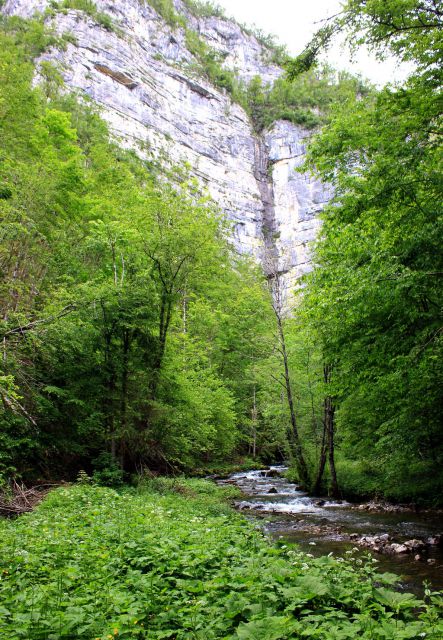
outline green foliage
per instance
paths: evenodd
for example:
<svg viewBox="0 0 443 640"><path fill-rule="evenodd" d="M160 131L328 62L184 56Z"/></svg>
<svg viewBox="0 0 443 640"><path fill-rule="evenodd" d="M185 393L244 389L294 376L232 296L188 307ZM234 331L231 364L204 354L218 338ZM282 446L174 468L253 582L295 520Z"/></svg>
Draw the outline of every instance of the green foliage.
<svg viewBox="0 0 443 640"><path fill-rule="evenodd" d="M249 114L258 133L269 127L277 120L285 120L302 125L307 128L313 128L325 123L332 105L345 102L348 98L357 95L361 97L366 96L370 89L361 80L344 72L338 74L328 67L302 74L296 80L291 82L282 76L271 85L263 85L261 78L257 75L248 85L239 80L235 72L223 67L223 56L207 44L196 32L185 26L186 46L198 61L197 71L208 79L213 85L228 92L233 100L242 106ZM286 53L274 43L272 37L266 39L261 33L251 32L270 53L270 60L277 64L285 64Z"/></svg>
<svg viewBox="0 0 443 640"><path fill-rule="evenodd" d="M66 48L67 44L70 44L76 46L78 45L78 41L75 35L71 32L64 32L61 37L62 40Z"/></svg>
<svg viewBox="0 0 443 640"><path fill-rule="evenodd" d="M0 474L18 473L30 479L46 475L75 476L82 467L101 484L119 484L124 474L147 466L169 472L221 465L233 455L253 455L269 461L288 456L289 413L282 383L281 344L277 343L270 295L258 270L246 259L236 256L228 241L230 229L183 166L159 177L153 166L111 143L106 125L93 110L60 93L63 78L57 68L44 62L40 64L41 88L32 88L32 58L59 41L36 20L3 19L0 58L1 102L0 235L0 335L2 342L0 393L2 402ZM307 72L291 84L284 77L268 88L257 77L245 88L222 65L223 60L186 26L185 38L201 72L213 83L225 88L248 109L259 132L281 117L308 127L331 122L311 148L310 162L325 181L334 182L336 198L327 210L316 259L320 267L309 279L304 304L296 319L283 318L295 416L311 476L315 473L322 448L324 396L331 395L336 403L338 465L344 488L351 493L383 493L391 498L420 500L441 483L442 456L438 408L441 402L441 331L439 322L441 222L438 207L441 197L438 97L429 76L414 76L402 90L387 89L377 93L344 74L337 78L330 69ZM322 377L324 357L334 366L334 380L327 388ZM95 5L81 2L76 7L91 14ZM174 7L165 1L159 8L166 13ZM368 473L377 464L377 475Z"/></svg>
<svg viewBox="0 0 443 640"><path fill-rule="evenodd" d="M92 463L95 470L91 479L98 485L110 487L116 487L123 484L123 470L112 455L107 452L102 452Z"/></svg>
<svg viewBox="0 0 443 640"><path fill-rule="evenodd" d="M184 0L184 3L187 8L194 16L203 18L210 17L227 18L223 8L217 4L212 2L202 2L195 0Z"/></svg>
<svg viewBox="0 0 443 640"><path fill-rule="evenodd" d="M275 36L265 32L261 29L244 24L239 24L242 31L246 34L255 38L264 49L263 54L263 61L267 64L274 64L280 66L285 65L288 59L288 53L285 45L279 44Z"/></svg>
<svg viewBox="0 0 443 640"><path fill-rule="evenodd" d="M219 461L209 464L205 467L201 467L197 470L193 470L193 476L200 477L205 477L211 475L216 475L222 477L227 477L232 474L242 471L247 471L254 469L266 468L266 466L256 459L247 456L243 456L236 459L225 461Z"/></svg>
<svg viewBox="0 0 443 640"><path fill-rule="evenodd" d="M369 0L363 3L358 0L347 0L343 5L339 14L318 30L300 55L288 63L289 74L292 79L312 68L317 62L319 53L326 50L337 34L344 33L347 37L348 44L355 52L361 44L367 46L382 60L392 53L401 61L414 63L424 79L430 81L436 87L441 81L442 14L436 2L421 0Z"/></svg>
<svg viewBox="0 0 443 640"><path fill-rule="evenodd" d="M149 0L149 4L159 13L169 26L173 28L182 27L186 27L186 22L185 18L176 12L174 5L172 0Z"/></svg>
<svg viewBox="0 0 443 640"><path fill-rule="evenodd" d="M3 350L0 392L5 409L0 418L3 442L2 467L5 473L15 469L30 479L42 474L75 475L80 467L92 471L91 462L106 451L128 472L147 464L163 469L196 467L203 460L205 465L232 454L237 445L243 445L243 418L249 413L250 383L246 353L254 349L257 326L265 330L269 319L268 295L258 271L245 259L236 256L228 242L229 228L183 167L174 170L175 187L159 181L149 165L110 142L106 126L95 113L69 96L60 97L61 77L56 67L43 62L40 71L45 80L41 89L31 88L33 68L27 57L43 34L33 25L11 21L2 37L2 89L9 99L0 102L3 163L0 176L4 197L0 199L3 230L0 246L2 277L0 292ZM95 480L107 484L120 481L122 470L110 462L95 469Z"/></svg>
<svg viewBox="0 0 443 640"><path fill-rule="evenodd" d="M315 260L319 266L308 279L305 301L308 320L318 333L327 358L336 365L335 393L338 401L337 423L343 458L342 482L349 491L366 493L376 491L391 498L433 501L441 493L443 452L441 435L442 365L441 301L443 268L441 246L442 222L440 204L442 197L441 153L441 96L433 85L440 72L437 68L421 73L429 61L440 55L439 32L429 25L423 2L348 4L346 10L353 11L349 28L365 27L374 46L377 41L382 53L390 49L406 60L415 59L417 68L403 87L388 87L361 100L351 97L335 109L328 127L314 141L310 149L309 166L334 187L335 197L325 211L321 238L317 245ZM358 459L357 467L349 473L349 459ZM384 23L404 25L390 32ZM377 467L377 474L367 475L371 467ZM423 22L421 36L417 34L419 22Z"/></svg>
<svg viewBox="0 0 443 640"><path fill-rule="evenodd" d="M360 80L345 73L336 74L329 68L301 75L296 82L290 82L282 77L271 86L264 86L258 76L247 85L240 80L235 72L223 66L224 56L205 42L199 34L188 26L184 17L176 13L171 0L155 0L152 5L170 26L184 28L186 47L196 59L196 64L187 69L201 75L215 86L229 93L233 101L238 103L249 113L258 132L270 126L277 120L282 119L311 129L325 122L331 105L346 100L349 95L365 95L368 90ZM286 65L288 57L285 48L277 44L274 37L270 36L259 30L248 28L244 25L238 25L247 35L255 37L264 49L268 64ZM221 8L211 3L203 3L188 0L184 3L191 13L198 17L225 17Z"/></svg>
<svg viewBox="0 0 443 640"><path fill-rule="evenodd" d="M93 0L63 0L60 8L67 9L72 9L81 11L87 15L99 25L109 31L116 31L111 18L107 13L99 11Z"/></svg>
<svg viewBox="0 0 443 640"><path fill-rule="evenodd" d="M219 88L227 91L231 96L233 100L244 105L244 98L242 85L233 71L226 69L222 66L223 56L217 51L209 46L200 36L196 31L186 27L185 32L186 45L188 49L198 61L197 71L208 79L214 85Z"/></svg>
<svg viewBox="0 0 443 640"><path fill-rule="evenodd" d="M25 20L17 16L6 17L2 15L0 17L0 25L4 36L8 35L8 50L12 39L18 48L16 52L19 59L31 61L50 47L59 44L60 41L50 29L46 28L42 21L38 20Z"/></svg>
<svg viewBox="0 0 443 640"><path fill-rule="evenodd" d="M441 81L442 26L443 18L438 3L421 0L388 0L384 3L377 0L371 0L363 5L356 0L349 0L345 3L343 13L340 17L338 27L347 29L349 41L356 47L365 42L382 60L390 53L395 55L399 60L416 63L418 74L427 82L436 87Z"/></svg>
<svg viewBox="0 0 443 640"><path fill-rule="evenodd" d="M311 70L317 63L317 58L320 52L325 50L329 45L332 38L338 29L337 24L327 24L318 30L314 35L312 39L300 55L293 59L287 60L287 70L289 80L294 81L301 75Z"/></svg>
<svg viewBox="0 0 443 640"><path fill-rule="evenodd" d="M223 8L217 4L212 2L206 2L198 0L184 0L184 4L191 14L196 17L203 18L215 17L227 20L236 23L245 34L254 37L266 50L265 54L267 58L266 62L281 65L286 61L288 56L285 46L277 44L275 36L266 33L262 30L245 24L239 23L232 17L227 17Z"/></svg>
<svg viewBox="0 0 443 640"><path fill-rule="evenodd" d="M370 460L350 460L345 457L340 452L337 456L336 465L337 463L337 472L340 479L340 487L344 494L351 498L365 498L380 495L383 484L383 476L382 471L379 466L375 466ZM408 483L408 490L411 488ZM401 496L396 495L397 499Z"/></svg>
<svg viewBox="0 0 443 640"><path fill-rule="evenodd" d="M343 103L357 95L361 97L366 96L369 90L360 79L343 72L337 74L331 68L325 67L320 70L311 71L299 76L292 83L284 77L277 79L272 86L263 85L261 78L257 76L252 79L246 90L246 98L248 109L257 132L269 127L277 120L285 120L302 125L306 128L314 128L328 121L330 111L333 106Z"/></svg>
<svg viewBox="0 0 443 640"><path fill-rule="evenodd" d="M45 94L49 99L53 99L57 97L64 83L62 75L55 65L53 63L46 61L42 61L39 67L39 71L43 81L43 90Z"/></svg>
<svg viewBox="0 0 443 640"><path fill-rule="evenodd" d="M192 70L203 76L218 88L228 91L234 100L242 104L244 100L241 90L241 84L233 71L222 68L223 56L204 41L197 32L189 27L184 16L176 12L172 0L153 0L149 3L172 28L183 28L185 35L186 46L196 59L197 63ZM201 17L217 16L224 17L221 9L211 3L203 3L186 0L185 5L192 14Z"/></svg>
<svg viewBox="0 0 443 640"><path fill-rule="evenodd" d="M327 557L315 559L283 547L277 549L271 546L256 529L222 502L233 490L223 491L206 481L158 478L134 491L118 492L85 484L53 491L33 514L24 515L18 521L1 521L2 578L0 585L2 608L0 631L10 640L36 640L43 637L72 638L199 638L207 640L219 638L260 638L264 640L306 637L384 640L413 639L425 634L429 640L437 640L441 633L441 597L429 592L426 603L409 594L392 591L392 575L376 575L372 561L364 563L350 554L347 559Z"/></svg>

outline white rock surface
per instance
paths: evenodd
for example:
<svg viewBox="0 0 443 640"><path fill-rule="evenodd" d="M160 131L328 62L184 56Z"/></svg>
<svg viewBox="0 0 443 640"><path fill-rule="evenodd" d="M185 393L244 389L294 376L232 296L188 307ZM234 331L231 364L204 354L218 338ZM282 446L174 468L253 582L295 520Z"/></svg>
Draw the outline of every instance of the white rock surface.
<svg viewBox="0 0 443 640"><path fill-rule="evenodd" d="M52 49L41 56L41 60L50 60L58 64L68 88L87 96L98 105L112 132L126 146L170 164L188 163L190 173L196 176L234 226L234 237L239 250L260 257L266 244L272 244L278 253L278 268L285 273L286 285L290 289L298 276L310 269L309 242L315 237L319 224L317 215L328 198L328 192L321 184L294 170L302 163L308 132L288 122L277 122L260 140L255 134L248 116L240 106L232 102L228 94L195 75L191 67L195 61L185 45L185 35L182 29L171 29L153 9L140 0L96 0L97 8L111 16L117 28L115 32L106 30L80 11L69 10L50 19L59 34L70 32L76 37L76 44L68 44L66 51ZM266 62L266 53L254 37L244 34L238 24L219 18L196 18L188 15L189 24L212 46L225 54L225 64L246 81L259 74L265 82L273 82L281 73L280 69ZM2 12L29 17L50 5L46 0L6 0ZM175 1L176 8L186 13L180 0Z"/></svg>
<svg viewBox="0 0 443 640"><path fill-rule="evenodd" d="M285 121L279 121L265 134L265 138L272 178L274 209L274 239L279 259L279 271L288 273L287 286L294 287L296 278L309 271L311 267L310 244L317 234L320 224L318 215L331 196L331 191L320 182L297 170L303 162L306 151L306 140L309 134L304 128Z"/></svg>

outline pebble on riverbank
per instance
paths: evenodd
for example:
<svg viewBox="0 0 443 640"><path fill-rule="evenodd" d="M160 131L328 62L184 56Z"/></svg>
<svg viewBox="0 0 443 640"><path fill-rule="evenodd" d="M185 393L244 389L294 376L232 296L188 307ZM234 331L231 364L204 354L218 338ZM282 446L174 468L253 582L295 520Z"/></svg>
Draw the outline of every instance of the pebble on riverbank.
<svg viewBox="0 0 443 640"><path fill-rule="evenodd" d="M388 534L383 534L379 536L366 536L360 537L359 534L350 534L349 538L358 545L369 549L375 552L393 555L410 554L415 553L414 560L419 561L423 559L419 552L428 550L430 547L440 545L443 540L443 536L435 536L431 537L426 540L416 539L407 540L401 543L393 542Z"/></svg>
<svg viewBox="0 0 443 640"><path fill-rule="evenodd" d="M442 513L443 510L439 509L424 509L415 504L395 504L381 501L381 502L373 500L368 502L352 505L351 509L359 511L364 511L378 513L398 513L411 512L418 513L416 512L425 513Z"/></svg>

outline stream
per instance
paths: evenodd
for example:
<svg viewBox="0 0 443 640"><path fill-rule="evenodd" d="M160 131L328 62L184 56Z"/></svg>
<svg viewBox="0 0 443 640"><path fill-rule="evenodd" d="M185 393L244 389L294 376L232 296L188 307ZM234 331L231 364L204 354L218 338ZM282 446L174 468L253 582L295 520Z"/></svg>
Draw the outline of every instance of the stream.
<svg viewBox="0 0 443 640"><path fill-rule="evenodd" d="M260 520L265 531L273 538L296 544L303 550L316 556L331 553L340 555L357 546L366 554L370 551L378 561L378 570L392 572L402 576L402 588L419 593L423 591L423 581L430 582L433 589L443 589L443 543L429 545L418 552L402 553L378 553L366 548L361 548L358 540L365 536L389 537L389 543L402 543L409 540L428 540L443 533L443 513L435 512L417 513L411 510L374 512L364 511L345 501L312 497L284 478L285 466L272 466L266 470L255 470L233 474L226 479L218 480L218 484L230 484L239 487L243 494L243 499L236 502L236 507L250 517Z"/></svg>

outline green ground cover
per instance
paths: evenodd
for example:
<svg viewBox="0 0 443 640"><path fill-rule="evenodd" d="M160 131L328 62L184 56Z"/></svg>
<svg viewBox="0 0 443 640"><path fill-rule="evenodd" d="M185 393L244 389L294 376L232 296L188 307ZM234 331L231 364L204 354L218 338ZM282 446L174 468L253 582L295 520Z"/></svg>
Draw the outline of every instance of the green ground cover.
<svg viewBox="0 0 443 640"><path fill-rule="evenodd" d="M436 640L443 636L443 624L438 621L443 602L439 595L427 592L426 603L409 594L395 592L388 587L396 581L391 574L375 575L373 562L363 563L351 555L346 559L327 557L314 559L293 549L271 546L257 529L229 507L225 498L235 495L235 489L222 490L204 480L171 480L157 479L136 490L114 490L85 484L54 490L34 513L0 523L0 555L2 559L0 587L0 637L10 640L105 639L210 639L271 640L296 638L396 640L426 638Z"/></svg>

